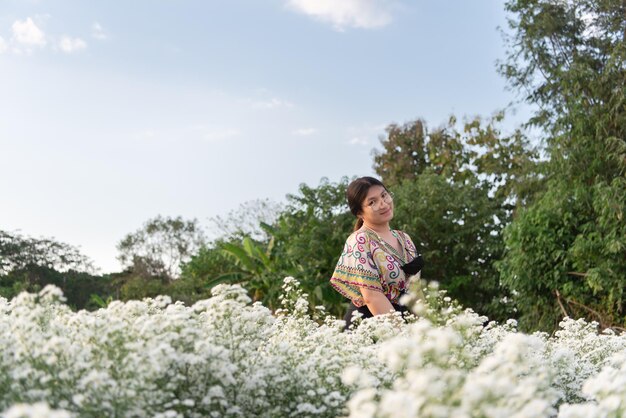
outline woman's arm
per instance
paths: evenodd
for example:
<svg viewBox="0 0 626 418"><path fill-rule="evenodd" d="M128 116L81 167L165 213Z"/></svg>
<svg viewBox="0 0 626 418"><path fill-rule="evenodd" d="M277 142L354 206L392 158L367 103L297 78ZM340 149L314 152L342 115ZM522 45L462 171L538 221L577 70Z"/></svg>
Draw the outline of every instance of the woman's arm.
<svg viewBox="0 0 626 418"><path fill-rule="evenodd" d="M360 288L360 291L363 296L364 301L370 311L374 315L379 315L388 313L394 311L392 304L382 292L365 288Z"/></svg>

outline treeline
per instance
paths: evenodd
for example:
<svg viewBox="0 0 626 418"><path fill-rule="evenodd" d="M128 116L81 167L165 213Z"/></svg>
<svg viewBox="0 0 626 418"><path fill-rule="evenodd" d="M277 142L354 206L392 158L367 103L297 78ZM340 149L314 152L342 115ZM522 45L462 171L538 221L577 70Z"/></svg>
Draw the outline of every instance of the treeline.
<svg viewBox="0 0 626 418"><path fill-rule="evenodd" d="M510 134L502 131L503 114L459 122L454 117L442 126L430 127L423 119L388 126L373 159L373 169L395 194L396 215L392 226L410 233L427 262L422 277L437 281L465 306L494 319L518 318L523 330L553 330L562 316L583 317L600 322L602 327L625 327L626 215L626 4L621 0L583 0L572 3L558 0L511 0L504 5L509 15L508 55L497 67L511 87L538 110L528 122ZM48 240L38 240L4 232L0 236L0 294L6 297L53 282L63 288L71 306L90 309L106 304L107 300L139 298L165 293L188 304L208 296L211 287L219 283L242 283L255 299L274 309L279 306L281 278L291 275L299 279L312 305L322 305L333 314L342 315L346 303L327 283L353 222L344 198L349 177L335 183L323 179L318 186L303 185L281 206L261 201L248 203L224 218L213 219L222 232L220 239L207 241L197 220L157 217L120 241L118 247L125 271L102 276L90 274L88 263L74 248ZM534 131L533 143L526 135Z"/></svg>

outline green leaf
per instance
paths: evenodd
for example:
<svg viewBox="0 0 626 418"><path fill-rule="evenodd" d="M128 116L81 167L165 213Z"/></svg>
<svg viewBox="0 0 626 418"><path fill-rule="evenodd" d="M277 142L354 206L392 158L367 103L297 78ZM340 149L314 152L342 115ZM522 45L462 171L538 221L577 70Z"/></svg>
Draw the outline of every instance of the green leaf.
<svg viewBox="0 0 626 418"><path fill-rule="evenodd" d="M235 257L236 259L248 272L252 272L256 271L256 266L254 261L243 248L231 243L223 243L219 246L227 253Z"/></svg>

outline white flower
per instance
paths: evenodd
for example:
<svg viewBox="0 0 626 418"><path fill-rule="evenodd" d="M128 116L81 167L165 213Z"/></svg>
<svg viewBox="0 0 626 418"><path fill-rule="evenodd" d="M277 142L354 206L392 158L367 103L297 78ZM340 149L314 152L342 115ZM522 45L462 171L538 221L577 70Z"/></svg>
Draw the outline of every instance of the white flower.
<svg viewBox="0 0 626 418"><path fill-rule="evenodd" d="M348 366L343 372L341 376L342 382L346 385L352 385L360 378L362 374L362 370L357 366Z"/></svg>
<svg viewBox="0 0 626 418"><path fill-rule="evenodd" d="M70 418L73 416L70 412L62 410L53 410L45 403L36 403L31 405L27 404L18 404L14 405L6 411L0 414L3 418Z"/></svg>
<svg viewBox="0 0 626 418"><path fill-rule="evenodd" d="M555 336L521 334L514 319L499 325L469 310L454 307L434 286L426 289L432 300L421 307L431 315L408 324L393 314L369 318L350 332L342 332L342 321L332 317L321 318L323 309L311 310L296 278L285 278L282 315L277 316L257 302L252 305L245 289L238 286L216 286L211 298L187 307L166 297L125 302L117 301L95 312L74 312L59 302L63 295L54 287L36 294L22 293L9 302L0 298L0 369L8 382L0 393L2 405L11 405L0 417L116 415L144 417L301 416L400 417L555 417L555 405L563 404L558 412L560 418L626 416L626 337L614 332L598 333L598 324L565 318ZM17 402L23 400L46 400L42 404L24 405ZM62 409L53 410L47 405L57 405Z"/></svg>

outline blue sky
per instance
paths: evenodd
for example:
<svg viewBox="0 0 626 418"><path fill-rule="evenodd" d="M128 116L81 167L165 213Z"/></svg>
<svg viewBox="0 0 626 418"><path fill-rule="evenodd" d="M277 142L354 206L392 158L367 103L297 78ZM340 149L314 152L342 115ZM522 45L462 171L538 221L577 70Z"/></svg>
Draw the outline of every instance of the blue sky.
<svg viewBox="0 0 626 418"><path fill-rule="evenodd" d="M246 201L267 198L279 202L302 183L317 185L323 176L335 182L343 176L372 175L372 154L386 125L424 118L431 128L443 124L452 113L459 117L489 116L516 98L496 71L495 61L504 58L505 50L498 27L506 24L501 0L245 0L211 1L136 0L129 2L58 0L2 0L0 7L0 145L0 228L33 236L49 236L80 247L104 272L118 270L115 243L156 215L196 218L207 227L211 217L228 213ZM511 129L523 120L527 112L523 108L506 122Z"/></svg>

